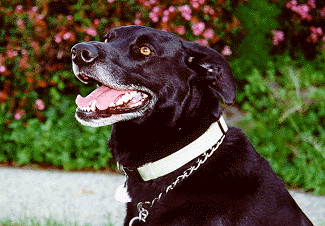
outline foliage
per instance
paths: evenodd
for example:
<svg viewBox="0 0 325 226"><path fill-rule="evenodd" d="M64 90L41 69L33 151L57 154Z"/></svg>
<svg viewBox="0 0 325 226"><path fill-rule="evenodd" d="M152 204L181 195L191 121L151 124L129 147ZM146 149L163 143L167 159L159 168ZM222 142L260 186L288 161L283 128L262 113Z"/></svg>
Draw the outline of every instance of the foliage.
<svg viewBox="0 0 325 226"><path fill-rule="evenodd" d="M324 100L325 92L325 88L323 85L325 81L323 71L315 70L313 64L307 63L304 68L299 68L287 57L280 60L281 64L287 60L286 66L269 63L267 73L261 73L256 67L247 78L249 82L244 88L244 92L241 96L243 103L242 109L247 113L246 117L242 124L249 136L249 138L260 154L264 156L271 164L274 170L288 183L293 187L301 187L307 190L314 190L315 194L325 194L325 123L325 104ZM280 68L279 72L276 68Z"/></svg>
<svg viewBox="0 0 325 226"><path fill-rule="evenodd" d="M19 164L39 163L44 162L51 163L57 166L63 166L65 170L74 169L93 168L98 169L106 167L111 157L106 145L110 130L110 127L94 128L81 126L74 118L75 106L71 104L71 98L66 97L61 99L59 106L51 106L45 114L48 119L43 123L36 118L30 119L24 123L21 121L15 121L6 128L4 124L0 124L0 130L2 135L0 139L2 146L0 150L0 162L10 159Z"/></svg>
<svg viewBox="0 0 325 226"><path fill-rule="evenodd" d="M70 49L75 43L94 40L99 41L101 36L113 27L136 24L148 26L175 33L185 40L198 42L220 51L230 62L234 74L239 82L239 92L237 100L247 114L247 131L257 149L270 161L278 174L293 185L302 186L306 189L313 189L318 193L324 193L323 170L321 162L324 162L324 132L324 108L322 98L324 94L324 78L325 53L324 49L325 37L321 26L325 16L325 2L312 0L182 0L178 1L146 0L64 0L30 1L15 0L0 2L0 130L1 134L0 162L10 159L22 164L33 161L40 162L44 161L63 166L67 169L93 167L98 168L103 167L110 157L106 144L110 127L96 129L80 126L74 119L74 98L79 93L85 95L90 92L91 87L85 87L76 81L71 68Z"/></svg>
<svg viewBox="0 0 325 226"><path fill-rule="evenodd" d="M256 67L262 70L267 70L266 62L276 60L279 55L288 54L293 60L315 60L316 56L320 62L324 64L325 36L323 33L324 27L322 28L325 17L325 2L312 0L299 1L295 0L264 1L252 0L239 5L236 9L234 14L239 20L246 31L246 36L240 44L238 42L234 43L236 47L232 46L232 49L235 49L234 54L235 59L231 62L238 78L243 78L250 71L252 67Z"/></svg>

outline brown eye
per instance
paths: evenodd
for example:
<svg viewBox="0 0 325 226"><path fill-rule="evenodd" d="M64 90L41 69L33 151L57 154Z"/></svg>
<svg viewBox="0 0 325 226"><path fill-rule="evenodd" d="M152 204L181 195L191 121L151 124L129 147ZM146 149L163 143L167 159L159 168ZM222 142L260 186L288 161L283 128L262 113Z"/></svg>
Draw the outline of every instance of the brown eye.
<svg viewBox="0 0 325 226"><path fill-rule="evenodd" d="M142 46L140 49L140 53L144 55L150 55L152 52L150 48L146 46Z"/></svg>

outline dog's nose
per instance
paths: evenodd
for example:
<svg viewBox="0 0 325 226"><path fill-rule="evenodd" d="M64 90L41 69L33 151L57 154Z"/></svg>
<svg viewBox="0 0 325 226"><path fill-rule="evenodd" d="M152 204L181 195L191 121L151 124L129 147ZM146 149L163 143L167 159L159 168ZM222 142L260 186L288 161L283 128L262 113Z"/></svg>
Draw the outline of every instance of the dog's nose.
<svg viewBox="0 0 325 226"><path fill-rule="evenodd" d="M89 63L95 60L98 56L98 52L97 48L93 45L89 43L81 43L74 45L71 50L71 56L73 61L77 64L82 64Z"/></svg>

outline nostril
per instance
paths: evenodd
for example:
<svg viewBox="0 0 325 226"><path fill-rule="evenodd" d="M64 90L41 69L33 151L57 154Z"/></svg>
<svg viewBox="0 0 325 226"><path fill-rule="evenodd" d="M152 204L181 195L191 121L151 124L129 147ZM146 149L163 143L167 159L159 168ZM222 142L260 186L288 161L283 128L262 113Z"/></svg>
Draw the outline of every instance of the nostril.
<svg viewBox="0 0 325 226"><path fill-rule="evenodd" d="M96 46L91 43L79 43L72 47L71 52L71 56L73 61L78 65L86 63L90 63L94 61L98 56L98 51Z"/></svg>
<svg viewBox="0 0 325 226"><path fill-rule="evenodd" d="M90 62L94 60L96 58L92 56L91 52L87 50L83 50L81 54L82 59L86 62Z"/></svg>

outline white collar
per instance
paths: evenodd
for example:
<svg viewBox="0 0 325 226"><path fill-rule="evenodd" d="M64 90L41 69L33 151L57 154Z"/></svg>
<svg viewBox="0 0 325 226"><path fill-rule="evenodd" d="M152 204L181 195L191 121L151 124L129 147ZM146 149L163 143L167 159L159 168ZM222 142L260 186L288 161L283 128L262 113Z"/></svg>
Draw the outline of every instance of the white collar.
<svg viewBox="0 0 325 226"><path fill-rule="evenodd" d="M166 157L156 161L148 163L137 168L137 170L143 181L147 181L159 178L168 174L178 169L194 159L198 157L208 150L212 148L223 136L227 132L228 128L223 116L220 116L219 120L211 125L206 132L194 141L178 151Z"/></svg>

